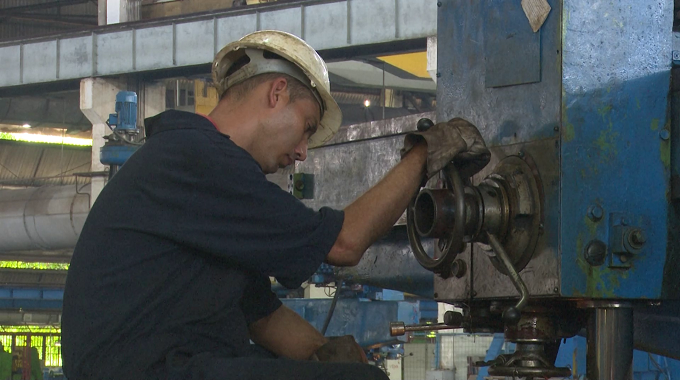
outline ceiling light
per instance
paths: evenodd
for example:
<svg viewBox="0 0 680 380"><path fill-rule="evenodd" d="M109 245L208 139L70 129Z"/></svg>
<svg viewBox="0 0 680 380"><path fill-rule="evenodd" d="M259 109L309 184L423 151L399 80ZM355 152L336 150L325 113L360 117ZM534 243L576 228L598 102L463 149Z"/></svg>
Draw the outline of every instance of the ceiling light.
<svg viewBox="0 0 680 380"><path fill-rule="evenodd" d="M364 102L364 106L367 107L369 107L371 103L369 99L366 99Z"/></svg>

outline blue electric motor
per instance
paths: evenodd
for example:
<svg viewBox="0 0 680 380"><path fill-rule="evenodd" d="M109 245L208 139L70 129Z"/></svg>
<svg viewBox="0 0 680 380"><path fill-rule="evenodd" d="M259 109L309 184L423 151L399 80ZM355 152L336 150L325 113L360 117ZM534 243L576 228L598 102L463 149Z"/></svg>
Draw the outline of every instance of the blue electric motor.
<svg viewBox="0 0 680 380"><path fill-rule="evenodd" d="M125 91L120 91L116 96L115 113L109 115L108 123L115 129L121 131L130 131L137 132L137 128L136 124L137 120L137 95L135 92Z"/></svg>
<svg viewBox="0 0 680 380"><path fill-rule="evenodd" d="M100 157L101 164L110 165L110 177L116 172L119 166L123 165L132 154L137 150L141 143L133 141L139 132L137 125L137 112L138 108L137 95L135 92L125 91L120 91L116 96L115 113L109 115L108 124L114 133L105 137L107 140L106 144L101 148Z"/></svg>

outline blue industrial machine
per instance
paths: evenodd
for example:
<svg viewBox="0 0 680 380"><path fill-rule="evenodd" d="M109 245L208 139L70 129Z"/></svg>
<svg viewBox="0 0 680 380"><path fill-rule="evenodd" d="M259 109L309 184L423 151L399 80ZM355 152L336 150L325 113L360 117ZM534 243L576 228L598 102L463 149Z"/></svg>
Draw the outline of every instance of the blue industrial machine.
<svg viewBox="0 0 680 380"><path fill-rule="evenodd" d="M478 126L492 153L490 165L472 178L461 178L453 164L415 198L406 216L390 235L370 248L357 268L335 268L339 278L423 295L434 279L433 299L461 306L463 314L450 313L444 324L432 328L462 328L470 332L504 332L506 340L517 345L515 353L490 361L489 375L535 378L570 376L570 368L554 366L561 340L582 333L588 337L587 373L590 380L632 379L633 348L680 359L680 267L677 177L680 166L675 151L680 146L675 97L671 94L673 21L674 3L669 0L559 0L537 1L497 0L442 0L438 2L437 122L461 116ZM405 118L401 121L374 122L366 132L355 128L340 131L328 145L308 152L309 159L295 169L314 176L314 198L303 200L309 205L343 207L382 177L399 158L397 152L405 132L416 129L416 120ZM395 325L394 333L409 331L409 327Z"/></svg>
<svg viewBox="0 0 680 380"><path fill-rule="evenodd" d="M123 165L128 158L135 152L141 143L136 141L140 131L137 127L137 119L138 101L136 92L125 91L121 91L116 95L115 112L117 113L110 114L106 124L112 129L112 134L104 137L107 141L101 149L100 156L101 163L110 166L109 177L113 176L119 167Z"/></svg>

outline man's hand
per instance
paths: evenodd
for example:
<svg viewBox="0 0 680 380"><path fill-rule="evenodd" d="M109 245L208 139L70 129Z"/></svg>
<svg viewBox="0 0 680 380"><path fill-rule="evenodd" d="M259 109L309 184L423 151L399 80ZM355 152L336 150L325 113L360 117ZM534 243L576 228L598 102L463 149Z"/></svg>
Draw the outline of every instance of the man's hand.
<svg viewBox="0 0 680 380"><path fill-rule="evenodd" d="M351 335L346 335L339 337L330 337L329 342L320 347L312 356L310 359L323 362L353 362L368 363L367 358L363 350Z"/></svg>
<svg viewBox="0 0 680 380"><path fill-rule="evenodd" d="M424 132L414 132L406 135L403 148L401 152L402 158L408 152L420 141L424 139L427 144L428 155L427 162L427 175L429 179L453 160L460 171L461 177L469 178L487 165L491 156L477 128L466 120L459 118L454 118L445 123L436 124Z"/></svg>

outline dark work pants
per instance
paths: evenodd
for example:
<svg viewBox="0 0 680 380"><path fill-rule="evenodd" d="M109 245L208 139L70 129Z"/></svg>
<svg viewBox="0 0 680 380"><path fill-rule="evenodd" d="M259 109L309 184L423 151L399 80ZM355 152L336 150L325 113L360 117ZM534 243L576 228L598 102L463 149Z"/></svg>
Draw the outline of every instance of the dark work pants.
<svg viewBox="0 0 680 380"><path fill-rule="evenodd" d="M199 354L186 361L182 361L175 363L167 363L166 368L159 374L160 379L175 380L326 380L388 380L387 375L380 369L372 365L357 363L333 363L257 357L228 358L215 356L211 354Z"/></svg>

